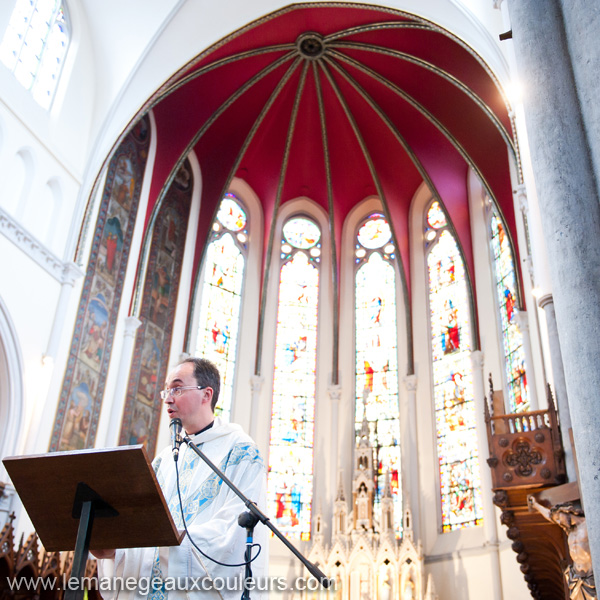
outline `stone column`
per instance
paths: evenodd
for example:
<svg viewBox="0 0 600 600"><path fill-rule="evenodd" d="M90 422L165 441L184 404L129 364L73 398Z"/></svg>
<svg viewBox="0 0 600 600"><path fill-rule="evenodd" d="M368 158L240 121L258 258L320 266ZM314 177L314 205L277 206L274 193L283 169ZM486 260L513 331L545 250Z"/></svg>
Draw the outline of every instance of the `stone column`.
<svg viewBox="0 0 600 600"><path fill-rule="evenodd" d="M533 369L533 358L530 337L530 333L528 315L526 311L515 311L515 317L518 327L522 334L524 355L525 355L525 363L527 379L529 401L530 403L530 410L539 410L539 405L536 384Z"/></svg>
<svg viewBox="0 0 600 600"><path fill-rule="evenodd" d="M540 222L539 213L537 209L533 216L530 208L525 185L520 183L513 192L524 220L527 224L527 229L529 236L527 247L529 254L522 257L522 261L527 271L531 288L535 289L541 286L543 289L551 287L550 278L543 239L543 233ZM539 316L536 308L527 315L533 320L528 331L534 330L540 354L541 380L545 386L547 379L545 362L542 347L543 347L540 330ZM534 362L528 363L531 373L535 377L534 386L536 381L540 381L533 370ZM535 409L539 408L540 402L535 389L534 393ZM532 296L527 299L527 304L533 300L534 305L536 299ZM531 336L528 340L530 350L532 350L531 343ZM533 351L529 352L533 362Z"/></svg>
<svg viewBox="0 0 600 600"><path fill-rule="evenodd" d="M577 477L569 434L569 430L572 426L561 351L552 294L546 294L538 299L538 305L543 309L545 313L554 386L553 392L556 402L559 415L563 445L565 452L565 464L569 481L575 481Z"/></svg>
<svg viewBox="0 0 600 600"><path fill-rule="evenodd" d="M257 439L259 408L260 392L264 381L264 377L257 375L252 375L250 379L251 389L251 412L250 435L253 439ZM270 421L270 415L269 417L269 423Z"/></svg>
<svg viewBox="0 0 600 600"><path fill-rule="evenodd" d="M327 389L331 407L331 414L330 438L329 443L330 447L329 454L331 461L328 473L325 467L323 471L328 479L328 483L321 494L321 498L326 498L326 503L327 509L324 514L321 509L320 513L325 516L327 524L332 522L335 499L338 487L338 478L341 474L340 469L339 425L339 408L342 391L341 385L337 384L330 384ZM315 476L317 471L315 469Z"/></svg>
<svg viewBox="0 0 600 600"><path fill-rule="evenodd" d="M579 485L584 503L595 572L600 573L600 447L597 440L600 430L600 370L598 366L598 340L600 329L600 201L593 168L588 140L593 131L586 131L581 113L569 50L570 44L565 28L559 0L509 0L509 9L520 78L527 87L524 97L524 106L534 174L539 197L541 218L551 271L554 304L580 475ZM597 15L598 7L587 3L591 18ZM598 79L595 73L592 81L586 83L598 87ZM596 37L588 32L587 43L594 43Z"/></svg>
<svg viewBox="0 0 600 600"><path fill-rule="evenodd" d="M600 91L600 84L598 78L598 67L600 63L600 44L598 44L598 33L600 29L600 4L593 0L561 0L567 37L569 41L569 48L578 97L590 147L597 185L600 189L600 105L598 98Z"/></svg>
<svg viewBox="0 0 600 600"><path fill-rule="evenodd" d="M76 280L83 276L82 271L75 263L71 262L65 264L62 272L61 281L61 288L56 310L46 350L43 357L44 361L47 359L54 360L63 330L71 293Z"/></svg>
<svg viewBox="0 0 600 600"><path fill-rule="evenodd" d="M135 334L141 322L136 316L129 316L125 318L125 326L123 338L123 342L111 408L109 427L106 437L106 446L117 446L119 442L122 415L127 391L127 387L134 345Z"/></svg>
<svg viewBox="0 0 600 600"><path fill-rule="evenodd" d="M479 350L474 350L470 356L472 366L476 432L479 451L479 462L483 508L483 525L486 545L490 547L490 554L492 577L492 599L497 600L503 599L500 568L499 547L495 508L493 503L491 470L486 460L489 456L488 447L487 433L484 415L484 404L486 397L484 374L484 354Z"/></svg>
<svg viewBox="0 0 600 600"><path fill-rule="evenodd" d="M402 461L403 473L402 481L403 487L402 492L407 495L410 503L410 507L413 517L413 530L415 539L420 539L421 526L420 517L420 483L419 476L417 427L416 408L416 393L418 380L415 374L404 376L404 382L407 392L407 427L403 428L407 434L407 438L402 445L403 451Z"/></svg>
<svg viewBox="0 0 600 600"><path fill-rule="evenodd" d="M330 455L333 461L332 467L332 471L333 478L331 484L331 490L337 491L337 479L340 466L339 461L340 448L338 447L339 443L339 407L342 389L340 385L333 384L328 386L327 390L331 403L331 417L330 440Z"/></svg>

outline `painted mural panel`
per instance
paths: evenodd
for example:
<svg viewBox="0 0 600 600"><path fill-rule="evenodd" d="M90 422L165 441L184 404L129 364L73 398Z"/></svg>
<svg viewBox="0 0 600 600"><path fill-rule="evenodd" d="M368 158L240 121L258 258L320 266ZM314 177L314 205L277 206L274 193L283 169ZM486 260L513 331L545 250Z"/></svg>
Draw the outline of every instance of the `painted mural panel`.
<svg viewBox="0 0 600 600"><path fill-rule="evenodd" d="M144 444L150 455L154 455L162 404L159 393L163 386L168 371L172 329L176 306L193 183L190 166L185 162L165 197L154 222L139 317L142 323L137 331L119 443L124 444Z"/></svg>
<svg viewBox="0 0 600 600"><path fill-rule="evenodd" d="M150 140L149 121L145 118L140 121L117 149L109 163L83 288L80 301L68 360L55 419L49 451L70 450L90 447L94 445L108 367L122 292L122 288L138 206Z"/></svg>

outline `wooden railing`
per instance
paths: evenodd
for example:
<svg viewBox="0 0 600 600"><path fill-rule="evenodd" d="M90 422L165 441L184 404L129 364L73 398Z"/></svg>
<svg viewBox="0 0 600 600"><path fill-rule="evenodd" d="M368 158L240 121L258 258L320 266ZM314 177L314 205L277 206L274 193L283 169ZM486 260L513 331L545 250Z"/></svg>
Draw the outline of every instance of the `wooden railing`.
<svg viewBox="0 0 600 600"><path fill-rule="evenodd" d="M523 413L493 416L490 416L492 435L510 433L520 433L552 428L550 411L546 410L540 410Z"/></svg>

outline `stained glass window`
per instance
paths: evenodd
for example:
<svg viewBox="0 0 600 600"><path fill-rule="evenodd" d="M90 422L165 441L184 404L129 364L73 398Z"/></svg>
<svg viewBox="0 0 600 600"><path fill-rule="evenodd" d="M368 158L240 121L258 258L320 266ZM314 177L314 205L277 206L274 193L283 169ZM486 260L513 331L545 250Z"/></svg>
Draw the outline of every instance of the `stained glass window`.
<svg viewBox="0 0 600 600"><path fill-rule="evenodd" d="M301 216L287 221L284 227L281 249L282 265L280 275L274 375L268 481L268 512L275 517L276 525L286 536L302 540L310 540L313 476L313 451L316 373L317 325L318 312L320 231L314 222Z"/></svg>
<svg viewBox="0 0 600 600"><path fill-rule="evenodd" d="M523 336L518 326L515 312L517 297L517 289L516 274L511 247L503 224L495 210L491 217L491 237L497 298L499 304L505 366L508 385L509 406L510 412L521 412L529 410L529 402L523 343Z"/></svg>
<svg viewBox="0 0 600 600"><path fill-rule="evenodd" d="M0 60L9 68L20 83L33 94L34 99L44 108L49 108L56 89L66 53L69 39L69 35L61 0L17 0L0 48Z"/></svg>
<svg viewBox="0 0 600 600"><path fill-rule="evenodd" d="M387 475L391 481L396 531L399 537L402 526L401 458L398 383L396 303L396 276L393 262L395 256L390 227L383 215L376 214L370 216L358 230L355 247L356 261L358 265L355 281L355 337L356 341L355 420L356 435L359 435L365 411L370 433L370 441L374 451L374 463L376 480L375 515L379 519L380 504Z"/></svg>
<svg viewBox="0 0 600 600"><path fill-rule="evenodd" d="M442 512L442 531L448 531L482 523L482 503L475 418L475 411L471 359L471 314L465 267L454 236L448 228L446 218L437 200L431 206L427 215L427 230L433 227L436 232L435 243L431 246L427 258L429 281L429 297L433 382Z"/></svg>
<svg viewBox="0 0 600 600"><path fill-rule="evenodd" d="M320 237L320 231L317 225L313 222L305 218L299 217L287 221L283 228L283 235L286 242L296 248L303 249L308 249L318 244Z"/></svg>
<svg viewBox="0 0 600 600"><path fill-rule="evenodd" d="M237 340L239 325L242 287L244 276L247 233L247 215L239 200L230 193L223 198L212 229L211 240L206 251L203 283L199 299L199 317L196 346L196 355L207 358L216 364L221 374L221 390L215 414L228 419L230 414L235 372Z"/></svg>

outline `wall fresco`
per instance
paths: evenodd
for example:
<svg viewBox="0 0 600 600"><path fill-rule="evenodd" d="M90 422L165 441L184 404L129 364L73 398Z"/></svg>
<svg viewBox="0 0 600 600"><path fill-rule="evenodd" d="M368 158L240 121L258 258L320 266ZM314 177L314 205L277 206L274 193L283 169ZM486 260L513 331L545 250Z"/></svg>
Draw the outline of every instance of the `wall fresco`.
<svg viewBox="0 0 600 600"><path fill-rule="evenodd" d="M50 451L88 448L94 445L122 291L122 287L128 260L150 140L149 119L143 118L117 149L109 163L83 288L49 448Z"/></svg>
<svg viewBox="0 0 600 600"><path fill-rule="evenodd" d="M149 254L139 318L142 323L137 331L119 443L124 444L144 444L150 456L154 455L162 404L159 393L163 387L169 365L172 329L177 299L193 183L190 167L186 160L166 195L156 217Z"/></svg>

